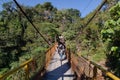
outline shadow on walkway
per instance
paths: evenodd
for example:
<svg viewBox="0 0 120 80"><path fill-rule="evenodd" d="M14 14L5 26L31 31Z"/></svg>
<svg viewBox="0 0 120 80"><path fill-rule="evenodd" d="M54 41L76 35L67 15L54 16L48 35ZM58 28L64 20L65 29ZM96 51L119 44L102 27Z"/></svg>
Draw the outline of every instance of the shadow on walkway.
<svg viewBox="0 0 120 80"><path fill-rule="evenodd" d="M66 63L57 68L52 71L48 72L46 72L43 78L43 80L58 80L61 76L62 80L65 80L62 78L67 77L72 77L73 79L74 75L70 73L71 74L68 74L64 75L64 73L68 71L71 67L69 62Z"/></svg>

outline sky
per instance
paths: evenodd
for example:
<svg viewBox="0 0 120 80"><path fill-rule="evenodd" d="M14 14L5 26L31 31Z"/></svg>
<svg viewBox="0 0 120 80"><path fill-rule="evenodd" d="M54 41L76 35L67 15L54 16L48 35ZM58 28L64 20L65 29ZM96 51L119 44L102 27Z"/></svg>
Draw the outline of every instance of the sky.
<svg viewBox="0 0 120 80"><path fill-rule="evenodd" d="M35 6L37 4L43 4L45 2L51 2L53 6L57 8L58 10L71 8L76 9L78 9L81 13L81 17L84 17L95 9L96 9L97 6L101 4L102 0L17 0L18 3L26 6ZM11 0L0 0L0 10L2 10L2 4L7 1L13 1Z"/></svg>

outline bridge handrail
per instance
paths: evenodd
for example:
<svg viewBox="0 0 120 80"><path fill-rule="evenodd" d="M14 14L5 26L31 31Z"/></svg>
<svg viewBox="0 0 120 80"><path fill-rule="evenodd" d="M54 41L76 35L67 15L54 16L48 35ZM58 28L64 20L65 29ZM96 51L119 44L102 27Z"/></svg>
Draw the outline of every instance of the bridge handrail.
<svg viewBox="0 0 120 80"><path fill-rule="evenodd" d="M26 61L18 67L14 69L9 71L6 73L2 75L0 75L0 80L3 80L10 75L14 73L23 68L24 68L24 69L26 72L26 78L28 74L29 75L27 72L28 68L28 64L32 62L34 60L32 58Z"/></svg>
<svg viewBox="0 0 120 80"><path fill-rule="evenodd" d="M106 70L101 66L92 61L85 57L81 55L81 57L82 57L88 61L97 68L99 69L109 77L114 80L120 80L120 78L119 78L110 72Z"/></svg>
<svg viewBox="0 0 120 80"><path fill-rule="evenodd" d="M2 75L0 75L0 80L4 80L6 78L10 75L11 75L21 69L24 68L24 70L26 73L24 74L26 74L25 78L28 79L29 79L29 66L28 68L29 63L33 62L31 61L35 62L33 61L39 58L43 56L37 56L37 58L36 57L32 58L30 58L30 59L26 61L18 67L11 70ZM50 51L54 46L55 44L56 46L56 43L54 44L50 47L49 47L45 53L47 54L49 51L52 52ZM44 65L43 67L45 67Z"/></svg>

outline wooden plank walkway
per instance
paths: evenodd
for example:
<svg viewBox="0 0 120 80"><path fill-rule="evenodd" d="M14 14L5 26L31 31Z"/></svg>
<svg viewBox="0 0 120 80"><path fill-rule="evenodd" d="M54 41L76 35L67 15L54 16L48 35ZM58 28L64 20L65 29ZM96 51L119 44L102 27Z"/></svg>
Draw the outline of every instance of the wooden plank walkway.
<svg viewBox="0 0 120 80"><path fill-rule="evenodd" d="M68 58L66 58L62 60L61 59L60 55L58 53L58 49L56 48L55 52L47 68L46 67L46 72L44 76L44 79L42 80L73 80L75 76L70 64L70 62L66 59Z"/></svg>

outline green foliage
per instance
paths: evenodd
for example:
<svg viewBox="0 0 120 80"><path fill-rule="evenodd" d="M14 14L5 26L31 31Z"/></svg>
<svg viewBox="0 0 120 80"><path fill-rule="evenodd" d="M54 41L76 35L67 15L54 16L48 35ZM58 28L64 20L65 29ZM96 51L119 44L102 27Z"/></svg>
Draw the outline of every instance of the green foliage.
<svg viewBox="0 0 120 80"><path fill-rule="evenodd" d="M69 48L71 52L77 53L76 52L76 45L74 41L66 41L66 45L68 49Z"/></svg>
<svg viewBox="0 0 120 80"><path fill-rule="evenodd" d="M1 75L8 71L10 69L6 68L2 68L1 70L0 68L0 75Z"/></svg>
<svg viewBox="0 0 120 80"><path fill-rule="evenodd" d="M104 29L102 29L101 34L102 34L102 37L104 41L108 42L109 41L111 43L112 41L113 45L117 45L117 44L115 44L116 41L119 41L119 37L120 35L119 34L120 34L120 26L119 26L120 18L119 18L120 15L117 12L119 12L119 9L118 8L120 8L120 6L118 6L120 3L118 3L117 5L110 9L110 13L111 13L111 20L106 21ZM116 17L115 16L116 16ZM115 18L114 18L115 17Z"/></svg>
<svg viewBox="0 0 120 80"><path fill-rule="evenodd" d="M111 51L116 52L118 49L118 47L111 47Z"/></svg>
<svg viewBox="0 0 120 80"><path fill-rule="evenodd" d="M81 13L80 15L80 12L76 9L70 8L72 9L67 9L66 13L70 16L76 17L80 17Z"/></svg>
<svg viewBox="0 0 120 80"><path fill-rule="evenodd" d="M120 17L120 2L118 2L118 4L114 6L110 9L110 14L112 19L114 20L118 20Z"/></svg>
<svg viewBox="0 0 120 80"><path fill-rule="evenodd" d="M106 54L109 61L111 58L111 62L115 61L114 65L117 65L111 68L111 69L117 73L118 76L119 72L116 72L120 70L118 66L119 66L120 58L119 59L120 49L120 43L119 45L120 39L120 3L113 7L109 10L111 12L108 12L108 10L103 11L101 10L99 14L95 17L94 21L90 23L87 27L84 27L84 25L92 15L93 15L94 11L92 12L84 18L80 18L81 12L76 9L68 9L58 10L49 2L47 2L43 4L37 4L36 6L30 7L22 6L23 10L27 13L27 15L33 22L37 27L37 28L46 38L48 40L53 43L55 40L56 34L61 34L65 37L66 41L66 45L70 47L71 48L69 49L75 53L80 50L81 54L89 57L93 60L98 62L102 60L106 59ZM36 72L41 68L44 66L45 57L45 53L48 47L48 46L42 38L38 34L34 29L32 26L21 13L19 9L12 3L14 2L3 3L3 11L0 12L0 73L2 74L8 70L16 67L22 63L30 58L34 58L36 61L37 68L35 72ZM20 77L25 75L25 71L21 70L17 72L17 73L10 76L6 79L9 80L13 79L16 80L23 80L26 78L24 77L21 79L22 78ZM110 3L114 3L113 0L112 1L108 1L108 6L110 6L109 2ZM80 34L79 36L77 35Z"/></svg>
<svg viewBox="0 0 120 80"><path fill-rule="evenodd" d="M43 8L45 8L45 10L52 10L53 9L53 5L49 2L47 2L43 4Z"/></svg>
<svg viewBox="0 0 120 80"><path fill-rule="evenodd" d="M64 35L66 40L74 40L75 39L75 35L76 33L75 32L71 30L67 30L66 32L63 32L63 36Z"/></svg>
<svg viewBox="0 0 120 80"><path fill-rule="evenodd" d="M106 21L105 23L105 27L102 29L101 33L103 40L106 45L107 42L107 49L106 47L107 51L106 49L107 57L107 63L109 67L116 75L120 76L120 71L119 73L120 68L118 66L120 62L119 59L120 61L120 54L119 56L120 52L120 43L119 45L120 39L120 24L119 26L120 22L120 13L119 15L120 11L120 2L114 6L109 10L110 12L111 19Z"/></svg>
<svg viewBox="0 0 120 80"><path fill-rule="evenodd" d="M92 56L92 60L96 62L99 62L106 59L106 54L101 53L97 54L99 53L96 54Z"/></svg>

